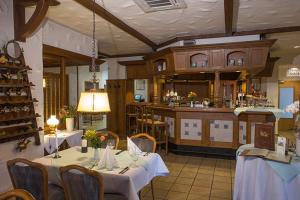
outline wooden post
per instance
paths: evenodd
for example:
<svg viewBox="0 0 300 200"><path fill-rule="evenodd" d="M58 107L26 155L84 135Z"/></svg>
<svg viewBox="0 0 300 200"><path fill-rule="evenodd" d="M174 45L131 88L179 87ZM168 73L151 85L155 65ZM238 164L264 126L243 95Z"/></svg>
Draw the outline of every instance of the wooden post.
<svg viewBox="0 0 300 200"><path fill-rule="evenodd" d="M63 57L61 57L60 62L60 82L61 94L60 96L61 106L63 106L67 105L66 98L67 93L66 82L66 75L65 58Z"/></svg>
<svg viewBox="0 0 300 200"><path fill-rule="evenodd" d="M216 71L215 73L214 88L214 96L217 100L220 96L220 72Z"/></svg>
<svg viewBox="0 0 300 200"><path fill-rule="evenodd" d="M159 103L158 88L159 87L158 84L159 84L158 81L158 77L154 76L153 77L153 102L154 104Z"/></svg>

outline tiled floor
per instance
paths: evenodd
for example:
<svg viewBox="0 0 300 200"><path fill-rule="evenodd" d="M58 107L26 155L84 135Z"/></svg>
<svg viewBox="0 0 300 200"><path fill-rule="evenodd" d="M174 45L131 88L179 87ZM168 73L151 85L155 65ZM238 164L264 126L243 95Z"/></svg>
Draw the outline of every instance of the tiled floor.
<svg viewBox="0 0 300 200"><path fill-rule="evenodd" d="M166 177L158 177L154 179L154 194L156 200L228 200L232 199L234 183L235 167L236 162L233 160L219 159L196 157L177 155L170 153L166 156L162 156L167 166L170 171L170 175ZM152 200L151 187L148 186L142 190L142 200Z"/></svg>

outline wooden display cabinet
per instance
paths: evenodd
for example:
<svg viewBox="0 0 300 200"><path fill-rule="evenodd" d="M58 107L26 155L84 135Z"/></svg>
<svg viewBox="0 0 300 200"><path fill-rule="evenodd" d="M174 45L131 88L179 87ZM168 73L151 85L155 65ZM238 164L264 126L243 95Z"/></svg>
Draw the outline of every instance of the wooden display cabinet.
<svg viewBox="0 0 300 200"><path fill-rule="evenodd" d="M226 49L225 52L225 59L226 67L249 67L249 61L248 63L249 53L249 49L247 48L241 48L239 49Z"/></svg>
<svg viewBox="0 0 300 200"><path fill-rule="evenodd" d="M189 66L188 64L189 70L207 69L210 66L209 51L198 51L194 52L190 52L189 55Z"/></svg>

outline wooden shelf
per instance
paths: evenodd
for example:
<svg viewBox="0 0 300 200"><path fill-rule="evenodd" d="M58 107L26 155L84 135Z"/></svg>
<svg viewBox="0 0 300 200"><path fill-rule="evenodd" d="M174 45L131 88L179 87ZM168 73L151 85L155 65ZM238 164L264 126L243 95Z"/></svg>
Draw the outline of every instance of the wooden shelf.
<svg viewBox="0 0 300 200"><path fill-rule="evenodd" d="M41 117L41 114L40 116L37 112L35 115L31 115L22 117L16 117L18 118L14 117L8 118L0 120L0 123L5 122L19 121L24 120L28 120L33 119L39 117Z"/></svg>
<svg viewBox="0 0 300 200"><path fill-rule="evenodd" d="M25 138L32 137L39 133L39 131L40 131L44 130L42 128L38 128L36 129L31 131L18 133L16 134L9 134L1 135L1 132L0 135L0 143L3 143L15 140L19 140Z"/></svg>
<svg viewBox="0 0 300 200"><path fill-rule="evenodd" d="M34 103L38 102L35 98L32 100L21 100L15 101L11 100L1 101L0 99L0 105L11 104L23 104Z"/></svg>
<svg viewBox="0 0 300 200"><path fill-rule="evenodd" d="M10 64L6 64L8 63L2 64L0 62L0 68L10 69L23 70L33 70L28 66L20 65Z"/></svg>
<svg viewBox="0 0 300 200"><path fill-rule="evenodd" d="M16 88L23 87L27 87L36 86L34 84L30 82L31 83L23 84L0 84L0 87L9 88Z"/></svg>

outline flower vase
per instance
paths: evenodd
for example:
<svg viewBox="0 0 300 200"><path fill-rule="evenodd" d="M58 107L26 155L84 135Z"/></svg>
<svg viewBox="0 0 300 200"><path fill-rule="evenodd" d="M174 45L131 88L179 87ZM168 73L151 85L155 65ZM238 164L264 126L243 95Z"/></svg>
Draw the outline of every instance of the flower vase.
<svg viewBox="0 0 300 200"><path fill-rule="evenodd" d="M100 160L100 148L94 148L94 157L93 158L94 160L99 162Z"/></svg>
<svg viewBox="0 0 300 200"><path fill-rule="evenodd" d="M190 107L194 107L194 104L192 100L190 103Z"/></svg>
<svg viewBox="0 0 300 200"><path fill-rule="evenodd" d="M72 132L74 128L74 118L66 118L66 128L67 132Z"/></svg>

